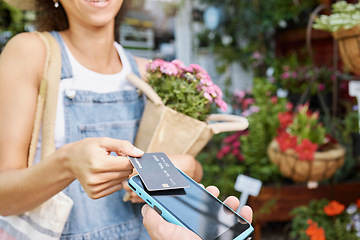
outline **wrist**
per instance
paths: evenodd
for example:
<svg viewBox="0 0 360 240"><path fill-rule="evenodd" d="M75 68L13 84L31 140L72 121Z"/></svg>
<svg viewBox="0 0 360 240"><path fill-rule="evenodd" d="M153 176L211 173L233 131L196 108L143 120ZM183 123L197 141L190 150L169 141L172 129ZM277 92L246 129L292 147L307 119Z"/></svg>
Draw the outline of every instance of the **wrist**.
<svg viewBox="0 0 360 240"><path fill-rule="evenodd" d="M61 173L66 180L73 181L76 179L75 175L71 167L71 164L68 150L66 145L61 148L55 151L50 157L55 159L53 160L57 162L57 166L59 166L59 169Z"/></svg>

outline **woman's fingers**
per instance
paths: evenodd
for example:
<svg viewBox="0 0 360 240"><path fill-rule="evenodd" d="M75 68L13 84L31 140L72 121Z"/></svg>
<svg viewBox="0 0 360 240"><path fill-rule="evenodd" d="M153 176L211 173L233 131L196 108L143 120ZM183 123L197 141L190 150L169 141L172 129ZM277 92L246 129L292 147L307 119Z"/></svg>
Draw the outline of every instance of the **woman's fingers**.
<svg viewBox="0 0 360 240"><path fill-rule="evenodd" d="M253 213L252 209L248 206L243 206L245 207L242 207L240 211L240 215L244 218L250 223L252 223Z"/></svg>
<svg viewBox="0 0 360 240"><path fill-rule="evenodd" d="M123 188L123 184L121 182L120 184L112 186L112 187L107 188L100 192L96 194L94 198L92 199L96 199L104 197L109 195L113 193L122 189Z"/></svg>
<svg viewBox="0 0 360 240"><path fill-rule="evenodd" d="M219 189L217 187L213 186L209 186L205 189L208 191L213 195L216 197L218 197L220 193Z"/></svg>
<svg viewBox="0 0 360 240"><path fill-rule="evenodd" d="M123 153L123 154L135 157L139 157L143 155L144 153L143 151L139 149L132 145L129 141L121 140L110 138L99 138L99 146L105 149L106 151L111 152Z"/></svg>

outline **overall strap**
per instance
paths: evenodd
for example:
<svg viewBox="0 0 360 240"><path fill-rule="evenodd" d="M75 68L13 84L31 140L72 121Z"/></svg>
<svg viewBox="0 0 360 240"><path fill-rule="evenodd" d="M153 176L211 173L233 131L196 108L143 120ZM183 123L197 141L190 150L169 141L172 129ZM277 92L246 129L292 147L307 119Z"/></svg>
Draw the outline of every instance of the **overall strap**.
<svg viewBox="0 0 360 240"><path fill-rule="evenodd" d="M133 55L128 51L124 49L124 51L128 58L133 72L134 74L141 78L139 70L135 59Z"/></svg>
<svg viewBox="0 0 360 240"><path fill-rule="evenodd" d="M50 33L57 41L59 45L61 53L61 59L62 63L61 70L61 79L72 78L73 76L72 68L71 67L67 52L65 46L64 41L58 31L51 31Z"/></svg>

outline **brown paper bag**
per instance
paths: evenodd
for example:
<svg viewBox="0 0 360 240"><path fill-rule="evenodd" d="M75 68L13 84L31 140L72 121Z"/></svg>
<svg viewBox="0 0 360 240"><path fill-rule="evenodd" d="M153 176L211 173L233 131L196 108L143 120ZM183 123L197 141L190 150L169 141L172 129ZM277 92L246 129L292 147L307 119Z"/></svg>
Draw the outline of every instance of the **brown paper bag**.
<svg viewBox="0 0 360 240"><path fill-rule="evenodd" d="M164 105L160 98L150 85L140 78L133 74L128 74L127 79L146 95L148 99L140 124L135 142L135 146L147 152L165 152L171 154L188 154L195 156L199 153L212 137L215 134L223 132L238 131L246 129L248 125L247 119L239 116L226 114L213 114L209 115L206 121L200 121L184 114L178 112Z"/></svg>

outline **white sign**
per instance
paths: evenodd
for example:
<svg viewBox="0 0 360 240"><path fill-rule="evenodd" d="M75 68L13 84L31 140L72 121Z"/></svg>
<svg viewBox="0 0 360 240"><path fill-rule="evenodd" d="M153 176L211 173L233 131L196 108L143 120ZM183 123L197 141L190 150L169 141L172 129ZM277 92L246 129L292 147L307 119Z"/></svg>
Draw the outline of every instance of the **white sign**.
<svg viewBox="0 0 360 240"><path fill-rule="evenodd" d="M349 95L353 97L356 97L358 105L359 117L359 130L360 128L360 81L350 81L349 86Z"/></svg>
<svg viewBox="0 0 360 240"><path fill-rule="evenodd" d="M259 193L262 186L262 182L260 180L253 178L240 174L240 176L239 174L235 183L235 190L241 192L240 201L240 205L237 211L238 213L240 210L246 203L249 195L256 197Z"/></svg>

